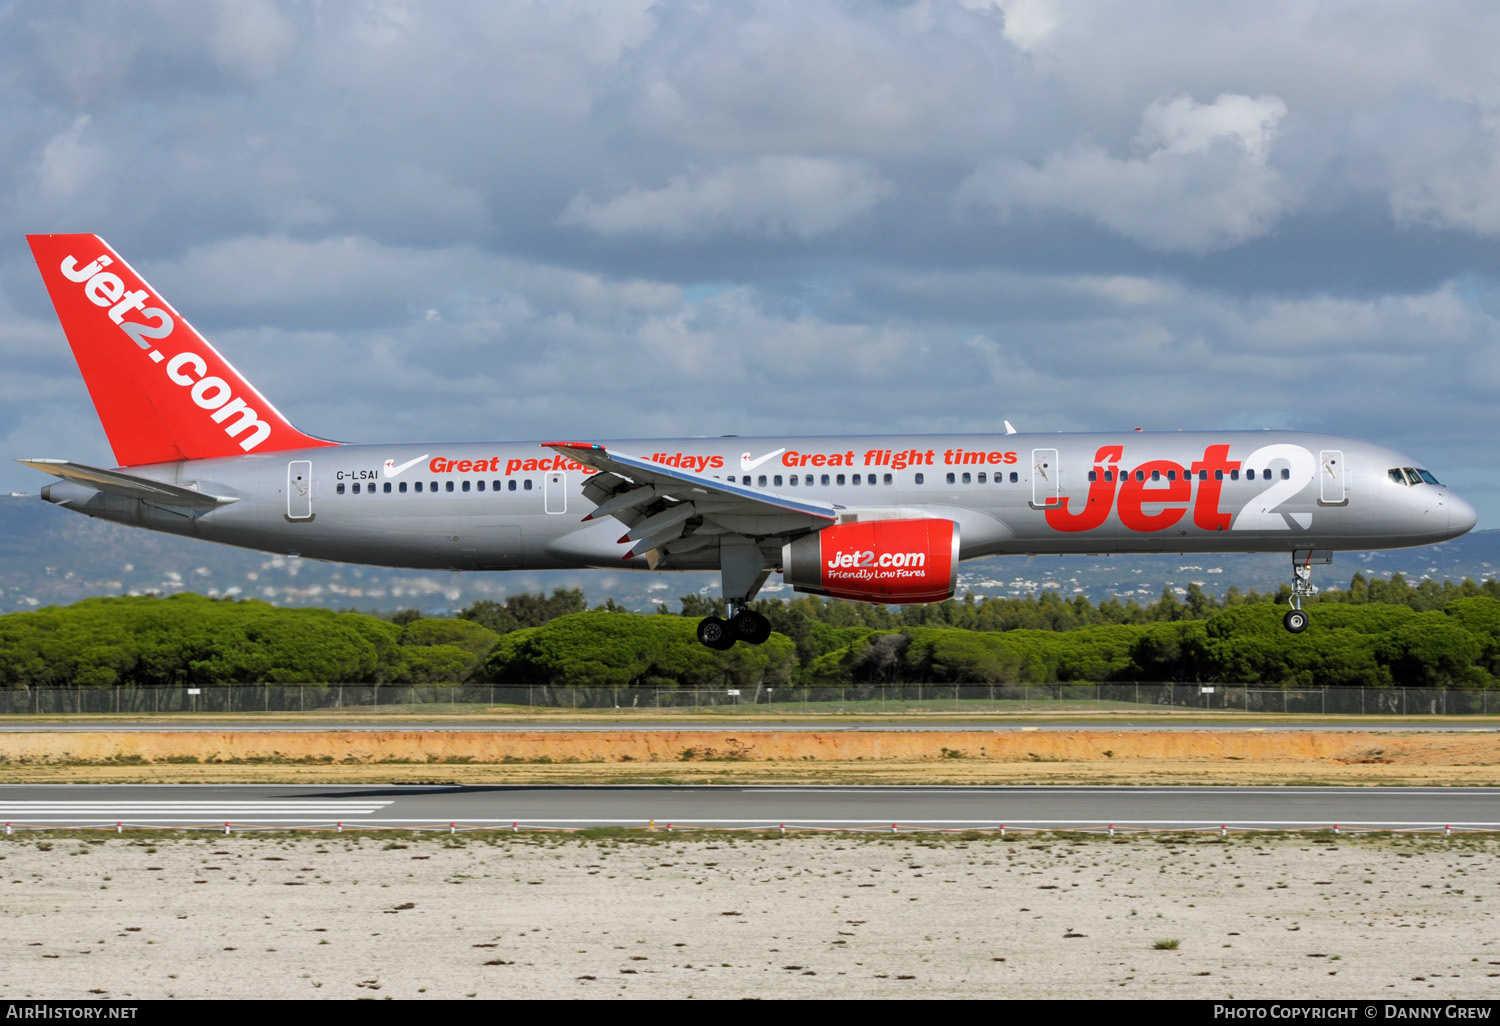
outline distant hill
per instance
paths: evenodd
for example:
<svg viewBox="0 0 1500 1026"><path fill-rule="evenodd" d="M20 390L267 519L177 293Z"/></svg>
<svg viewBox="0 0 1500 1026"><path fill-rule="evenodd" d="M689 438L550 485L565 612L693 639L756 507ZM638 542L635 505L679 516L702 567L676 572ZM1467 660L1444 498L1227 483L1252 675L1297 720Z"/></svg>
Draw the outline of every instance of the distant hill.
<svg viewBox="0 0 1500 1026"><path fill-rule="evenodd" d="M432 614L454 611L480 599L495 599L521 592L549 592L558 587L582 588L593 604L609 598L628 608L648 610L659 601L676 610L678 596L691 592L718 594L718 575L582 571L479 573L395 570L277 556L131 528L84 517L50 505L33 496L0 497L0 612L30 609L101 595L195 593L257 597L279 605L388 610L411 606ZM1290 578L1289 554L1263 555L1155 555L1099 557L1001 557L964 563L958 593L1015 597L1044 588L1086 593L1094 602L1113 596L1145 602L1157 598L1165 586L1184 592L1191 582L1216 595L1230 588L1272 590ZM1317 567L1314 580L1321 587L1346 586L1355 572L1388 577L1399 571L1414 582L1424 578L1485 581L1500 570L1500 532L1491 529L1427 548L1338 554L1332 567ZM763 596L791 595L774 574Z"/></svg>

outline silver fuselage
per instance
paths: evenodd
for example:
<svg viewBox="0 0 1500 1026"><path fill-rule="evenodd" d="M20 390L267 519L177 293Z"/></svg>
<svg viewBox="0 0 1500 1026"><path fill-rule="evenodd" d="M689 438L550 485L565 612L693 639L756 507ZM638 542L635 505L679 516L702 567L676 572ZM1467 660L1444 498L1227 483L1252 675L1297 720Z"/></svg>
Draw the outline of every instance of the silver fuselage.
<svg viewBox="0 0 1500 1026"><path fill-rule="evenodd" d="M775 494L835 503L845 519L898 515L951 519L960 525L962 559L1011 554L1360 550L1429 544L1461 535L1475 524L1474 509L1445 485L1393 481L1391 471L1426 466L1385 447L1336 436L1267 431L1221 432L642 439L606 443L610 449ZM646 557L626 558L621 525L608 517L582 522L595 505L581 493L587 470L534 441L416 445L354 445L132 467L131 475L234 498L218 508L193 514L60 481L45 488L42 497L88 515L155 530L306 558L409 568L484 570L599 567L647 569ZM717 545L671 556L657 569L710 570L720 566Z"/></svg>

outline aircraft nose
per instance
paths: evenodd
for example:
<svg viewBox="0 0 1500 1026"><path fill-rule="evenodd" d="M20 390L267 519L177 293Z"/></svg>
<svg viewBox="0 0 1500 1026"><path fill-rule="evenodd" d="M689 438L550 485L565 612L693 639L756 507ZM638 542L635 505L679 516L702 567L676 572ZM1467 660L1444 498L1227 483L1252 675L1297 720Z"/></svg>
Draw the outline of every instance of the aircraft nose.
<svg viewBox="0 0 1500 1026"><path fill-rule="evenodd" d="M1457 536L1467 532L1477 524L1477 512L1468 502L1451 493L1447 502L1449 525L1450 530Z"/></svg>

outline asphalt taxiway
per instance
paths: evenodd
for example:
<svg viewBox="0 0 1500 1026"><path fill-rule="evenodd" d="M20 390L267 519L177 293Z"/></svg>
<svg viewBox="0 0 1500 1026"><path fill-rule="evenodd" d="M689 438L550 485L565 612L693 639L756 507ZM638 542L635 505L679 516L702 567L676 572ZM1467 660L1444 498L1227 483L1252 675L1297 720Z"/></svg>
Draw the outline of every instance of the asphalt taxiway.
<svg viewBox="0 0 1500 1026"><path fill-rule="evenodd" d="M740 828L949 829L1163 829L1411 829L1500 830L1500 788L1197 787L648 786L338 785L325 786L207 785L0 785L0 820L17 827L195 827L426 828L446 826L560 828L667 826Z"/></svg>

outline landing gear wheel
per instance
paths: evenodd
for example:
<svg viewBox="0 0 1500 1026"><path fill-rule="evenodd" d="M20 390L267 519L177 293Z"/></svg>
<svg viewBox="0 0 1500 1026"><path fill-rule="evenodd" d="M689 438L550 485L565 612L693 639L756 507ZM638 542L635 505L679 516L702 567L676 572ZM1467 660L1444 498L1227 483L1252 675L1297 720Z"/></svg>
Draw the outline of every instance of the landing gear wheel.
<svg viewBox="0 0 1500 1026"><path fill-rule="evenodd" d="M710 648L718 650L726 650L734 645L736 639L731 631L729 622L717 616L709 616L700 621L696 629L696 635L699 642Z"/></svg>
<svg viewBox="0 0 1500 1026"><path fill-rule="evenodd" d="M732 635L738 639L753 645L760 645L768 639L771 633L771 625L765 616L750 610L742 610L731 619L729 625Z"/></svg>
<svg viewBox="0 0 1500 1026"><path fill-rule="evenodd" d="M1294 634L1300 634L1305 630L1309 621L1308 616L1302 609L1293 609L1284 614L1283 625L1287 631Z"/></svg>

